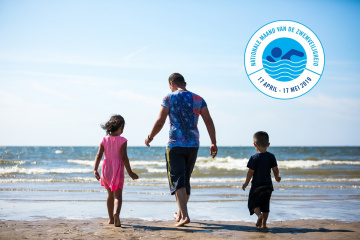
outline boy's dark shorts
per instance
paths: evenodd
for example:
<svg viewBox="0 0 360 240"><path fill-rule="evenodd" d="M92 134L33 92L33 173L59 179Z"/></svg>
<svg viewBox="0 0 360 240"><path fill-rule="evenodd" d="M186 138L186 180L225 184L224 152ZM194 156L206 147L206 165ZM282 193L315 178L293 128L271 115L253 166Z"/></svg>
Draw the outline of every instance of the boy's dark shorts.
<svg viewBox="0 0 360 240"><path fill-rule="evenodd" d="M273 185L265 185L267 186L263 186L251 187L249 195L248 204L250 215L254 215L254 209L258 207L259 207L261 212L270 212L270 200L272 193L273 189Z"/></svg>
<svg viewBox="0 0 360 240"><path fill-rule="evenodd" d="M172 147L170 148L166 148L166 153L165 153L167 172L169 181L170 191L172 195L175 194L175 191L185 186L187 195L190 195L190 177L194 168L197 156L198 147Z"/></svg>

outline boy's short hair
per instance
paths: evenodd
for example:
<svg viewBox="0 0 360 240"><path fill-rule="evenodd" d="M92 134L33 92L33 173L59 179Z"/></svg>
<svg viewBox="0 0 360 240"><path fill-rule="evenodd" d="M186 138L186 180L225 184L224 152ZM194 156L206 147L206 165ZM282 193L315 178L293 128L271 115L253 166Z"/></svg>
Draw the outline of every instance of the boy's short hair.
<svg viewBox="0 0 360 240"><path fill-rule="evenodd" d="M256 144L261 147L267 147L267 146L269 142L269 135L264 131L259 131L254 134L253 139Z"/></svg>
<svg viewBox="0 0 360 240"><path fill-rule="evenodd" d="M181 87L185 85L185 81L183 76L181 74L177 73L174 73L170 75L169 78L169 85L172 82L176 84L177 86Z"/></svg>

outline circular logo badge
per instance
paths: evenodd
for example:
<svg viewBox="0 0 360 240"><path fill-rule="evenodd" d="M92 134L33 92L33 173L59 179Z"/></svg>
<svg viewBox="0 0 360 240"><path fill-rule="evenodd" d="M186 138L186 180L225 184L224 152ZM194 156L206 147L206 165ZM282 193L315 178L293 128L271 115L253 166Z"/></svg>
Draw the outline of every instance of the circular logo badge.
<svg viewBox="0 0 360 240"><path fill-rule="evenodd" d="M268 96L279 99L290 99L299 97L310 91L319 81L324 69L325 61L324 51L321 43L313 31L302 24L292 21L276 21L267 24L255 32L246 46L244 63L246 72L251 82L259 91Z"/></svg>

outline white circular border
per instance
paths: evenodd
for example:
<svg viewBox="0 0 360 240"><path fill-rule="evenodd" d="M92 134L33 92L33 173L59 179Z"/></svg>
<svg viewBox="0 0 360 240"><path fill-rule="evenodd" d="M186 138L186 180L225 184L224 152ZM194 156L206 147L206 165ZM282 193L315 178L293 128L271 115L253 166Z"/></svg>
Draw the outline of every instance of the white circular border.
<svg viewBox="0 0 360 240"><path fill-rule="evenodd" d="M322 44L314 32L304 25L295 21L287 20L281 20L277 21L271 22L261 27L253 34L248 43L245 50L244 59L245 70L248 77L252 84L262 93L270 97L283 100L296 98L305 94L315 87L322 75L325 65L325 56ZM307 65L302 74L297 78L288 82L283 82L275 80L268 75L263 68L262 61L262 55L267 45L274 40L280 38L285 38L283 37L294 39L302 45L307 55ZM319 58L318 66L313 66L313 52L308 42L301 36L296 33L298 29L306 33L314 43L318 52ZM257 49L255 60L256 66L251 66L251 52L257 41L260 43ZM265 39L261 40L260 37L269 30L275 28L275 33L268 35ZM265 87L264 82L276 87L276 92ZM286 25L286 31L278 31L276 27L282 27ZM287 28L292 27L294 28L294 32L289 32ZM311 81L305 82L306 86L302 85L307 78L311 78Z"/></svg>

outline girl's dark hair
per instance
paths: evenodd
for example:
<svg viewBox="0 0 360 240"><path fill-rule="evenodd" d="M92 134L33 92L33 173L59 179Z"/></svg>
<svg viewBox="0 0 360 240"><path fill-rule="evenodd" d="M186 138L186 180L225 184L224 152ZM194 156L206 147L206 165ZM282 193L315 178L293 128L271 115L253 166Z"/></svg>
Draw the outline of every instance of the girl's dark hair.
<svg viewBox="0 0 360 240"><path fill-rule="evenodd" d="M104 125L100 125L105 131L106 129L106 133L109 134L116 131L121 127L123 128L125 124L125 122L124 118L120 115L113 115L108 122L107 121Z"/></svg>

